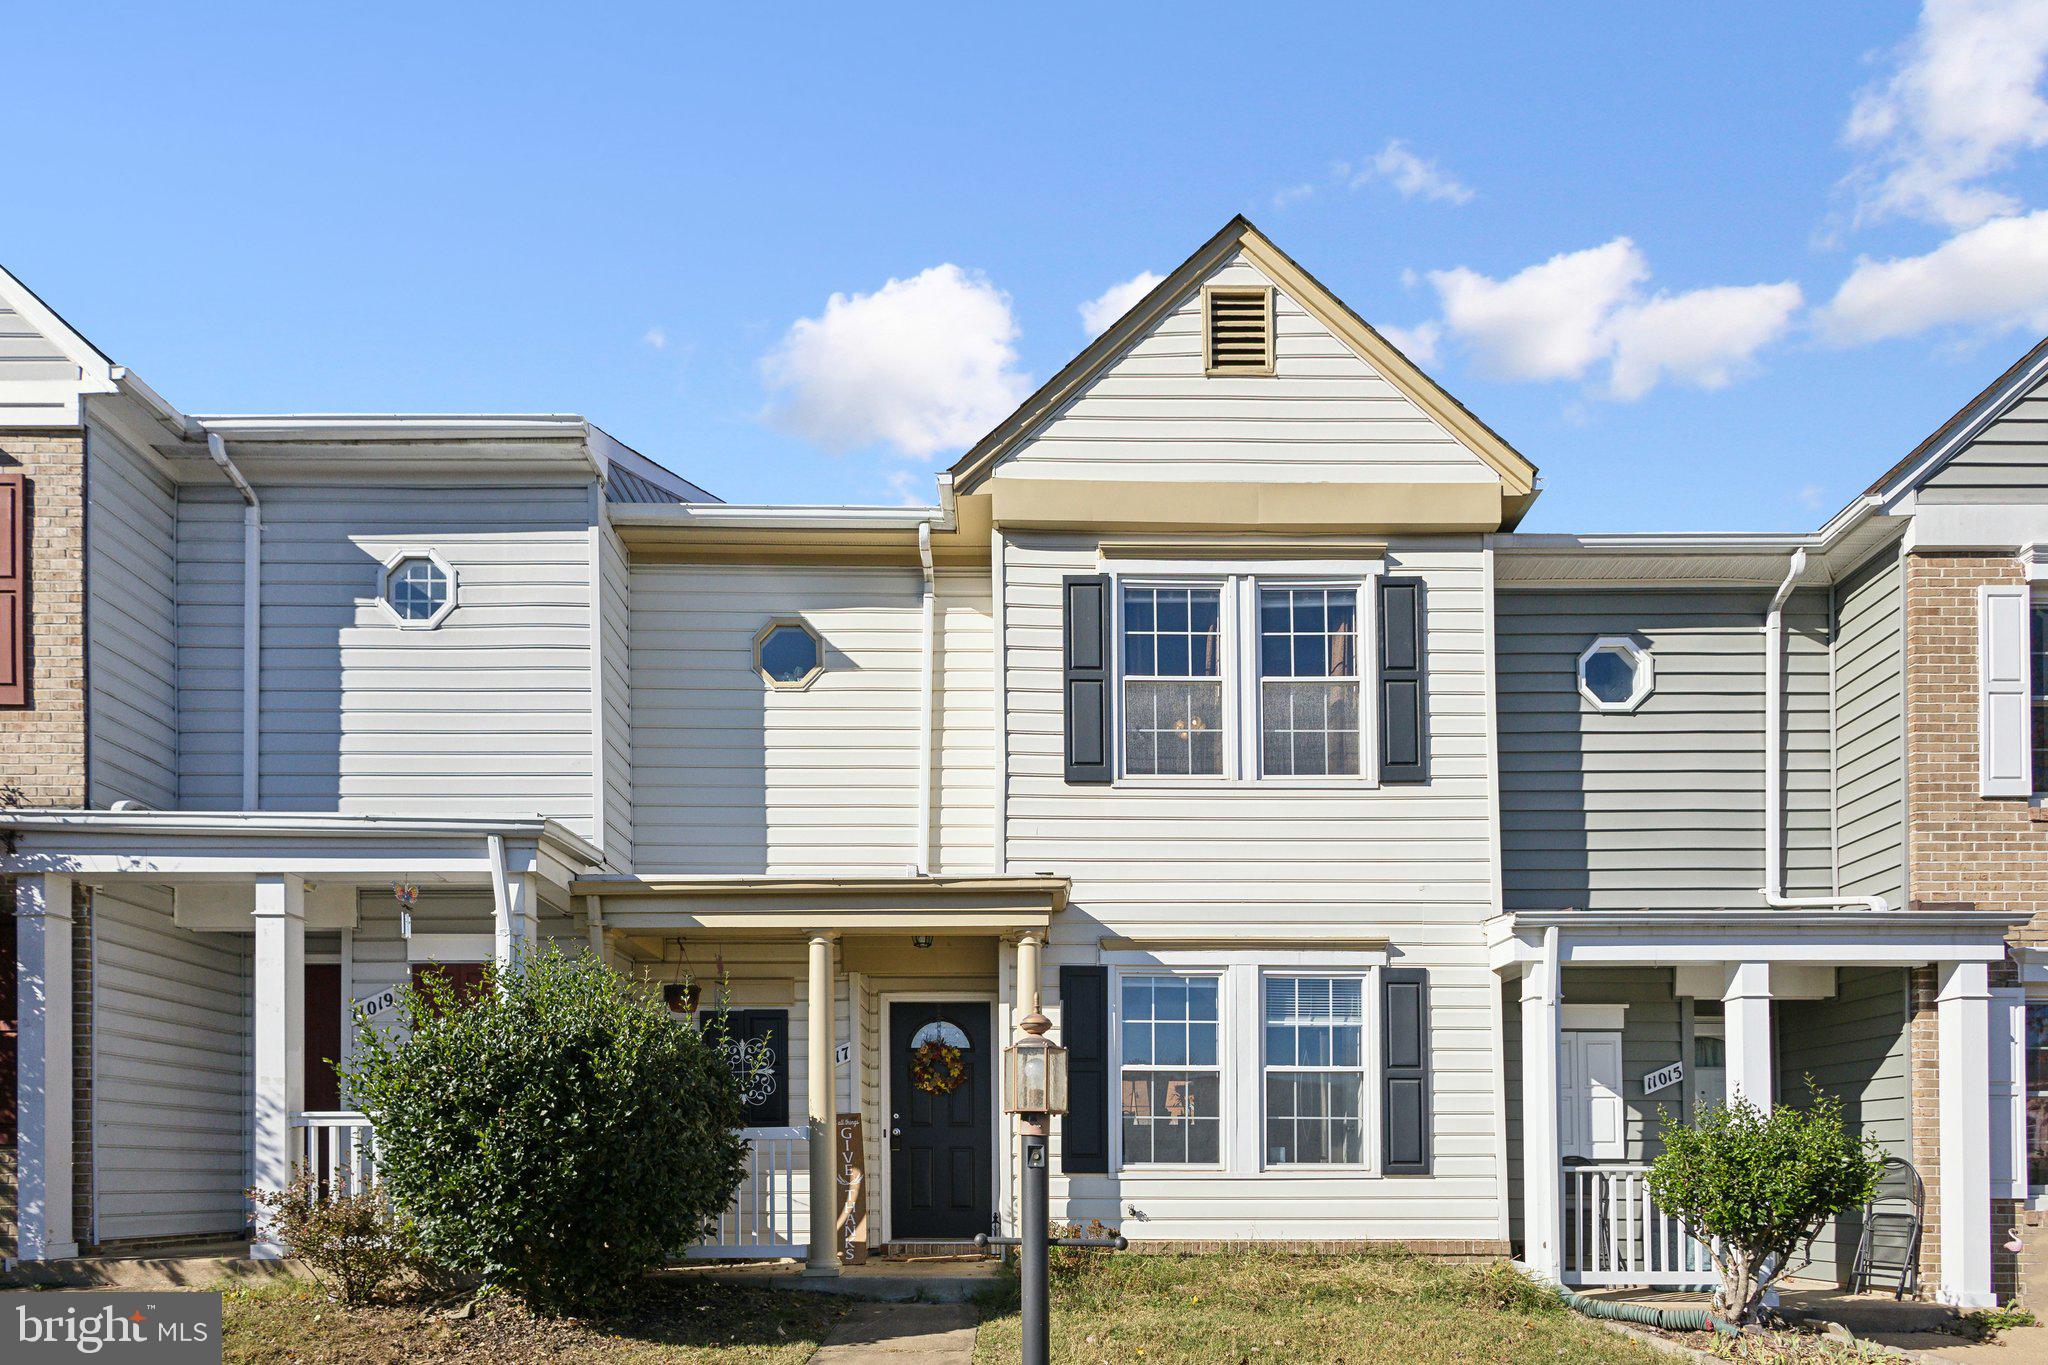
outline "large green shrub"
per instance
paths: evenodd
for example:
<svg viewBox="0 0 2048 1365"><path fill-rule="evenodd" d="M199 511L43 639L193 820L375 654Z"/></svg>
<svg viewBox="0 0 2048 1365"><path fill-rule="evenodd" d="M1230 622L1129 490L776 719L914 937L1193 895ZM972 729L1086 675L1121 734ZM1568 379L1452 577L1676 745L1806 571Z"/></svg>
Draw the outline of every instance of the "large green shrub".
<svg viewBox="0 0 2048 1365"><path fill-rule="evenodd" d="M519 1292L544 1312L584 1308L603 1302L701 1236L740 1185L744 1153L738 1085L712 1040L691 1023L679 1022L635 984L586 956L569 959L550 949L491 981L476 1000L458 1001L444 980L401 991L397 1027L367 1030L345 1078L352 1098L375 1123L379 1185L411 1219L422 1254L438 1264Z"/></svg>
<svg viewBox="0 0 2048 1365"><path fill-rule="evenodd" d="M1737 1324L1749 1322L1770 1286L1786 1272L1799 1249L1812 1241L1830 1216L1863 1207L1873 1195L1882 1171L1882 1152L1872 1140L1852 1136L1843 1125L1840 1100L1819 1093L1806 1108L1780 1107L1765 1113L1745 1099L1709 1106L1693 1125L1668 1125L1663 1133L1664 1150L1652 1165L1648 1183L1658 1206L1712 1246L1720 1283L1713 1302L1717 1311Z"/></svg>

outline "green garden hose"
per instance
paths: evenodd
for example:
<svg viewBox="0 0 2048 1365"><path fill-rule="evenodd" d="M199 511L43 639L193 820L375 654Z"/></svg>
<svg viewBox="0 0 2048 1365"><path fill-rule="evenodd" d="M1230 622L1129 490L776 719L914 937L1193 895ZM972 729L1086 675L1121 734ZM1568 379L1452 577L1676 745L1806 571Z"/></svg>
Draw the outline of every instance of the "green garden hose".
<svg viewBox="0 0 2048 1365"><path fill-rule="evenodd" d="M1670 1331L1699 1331L1714 1330L1728 1336L1740 1335L1740 1329L1724 1319L1717 1317L1706 1307L1666 1307L1589 1298L1568 1289L1560 1289L1560 1294L1569 1307L1589 1317L1623 1322Z"/></svg>

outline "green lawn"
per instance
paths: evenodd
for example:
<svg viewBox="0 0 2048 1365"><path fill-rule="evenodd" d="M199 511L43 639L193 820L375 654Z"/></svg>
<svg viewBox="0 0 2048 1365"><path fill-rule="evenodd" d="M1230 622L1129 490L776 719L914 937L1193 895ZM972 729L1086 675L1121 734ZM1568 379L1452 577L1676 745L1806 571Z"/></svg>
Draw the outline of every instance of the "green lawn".
<svg viewBox="0 0 2048 1365"><path fill-rule="evenodd" d="M413 1304L344 1310L307 1282L286 1280L224 1290L225 1361L230 1365L381 1365L385 1362L485 1362L489 1365L527 1365L540 1362L619 1362L634 1365L801 1365L849 1308L844 1301L818 1296L703 1284L654 1283L634 1308L601 1318L543 1320L507 1302L485 1300L467 1318Z"/></svg>
<svg viewBox="0 0 2048 1365"><path fill-rule="evenodd" d="M1507 1267L1448 1266L1402 1255L1290 1256L1249 1251L1197 1256L1101 1254L1054 1274L1051 1356L1063 1365L1102 1362L1305 1365L1388 1361L1411 1365L1460 1362L1588 1362L1621 1365L1668 1365L1669 1358L1603 1329L1532 1289ZM1015 1361L1020 1344L1014 1288L985 1303L975 1354L976 1365Z"/></svg>

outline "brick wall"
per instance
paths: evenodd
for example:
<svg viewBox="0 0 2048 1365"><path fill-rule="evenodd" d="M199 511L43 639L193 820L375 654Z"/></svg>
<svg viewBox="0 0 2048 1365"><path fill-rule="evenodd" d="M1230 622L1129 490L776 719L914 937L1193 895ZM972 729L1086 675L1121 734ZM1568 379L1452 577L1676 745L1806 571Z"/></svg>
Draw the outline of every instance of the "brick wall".
<svg viewBox="0 0 2048 1365"><path fill-rule="evenodd" d="M0 431L0 469L19 469L27 475L30 531L29 629L30 643L29 706L0 709L0 798L18 792L17 800L30 805L83 806L86 798L86 708L84 626L84 445L80 431Z"/></svg>
<svg viewBox="0 0 2048 1365"><path fill-rule="evenodd" d="M2036 911L2033 920L2014 935L2015 941L2048 944L2048 839L2048 814L2023 799L1988 799L1979 795L1977 715L1978 586L2022 582L2025 575L2011 555L1913 555L1906 557L1906 715L1910 900L1914 906ZM1924 1283L1938 1282L1940 1171L1935 971L1926 967L1913 972L1911 1034L1914 1161L1928 1187L1927 1227L1921 1262ZM1994 1281L2002 1297L2014 1293L2021 1279L2018 1258L2005 1248L2016 1217L2010 1202L1993 1208ZM2015 979L2010 963L1993 970L1993 985L2009 984Z"/></svg>

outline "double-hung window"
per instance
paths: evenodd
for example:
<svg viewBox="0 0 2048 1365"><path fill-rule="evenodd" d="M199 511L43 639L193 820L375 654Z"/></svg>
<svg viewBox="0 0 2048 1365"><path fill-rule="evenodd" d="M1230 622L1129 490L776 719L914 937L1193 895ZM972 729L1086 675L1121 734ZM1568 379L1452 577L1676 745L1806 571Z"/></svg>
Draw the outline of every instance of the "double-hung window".
<svg viewBox="0 0 2048 1365"><path fill-rule="evenodd" d="M2048 792L2048 600L2037 597L2030 609L2029 687L2033 783L2036 793Z"/></svg>
<svg viewBox="0 0 2048 1365"><path fill-rule="evenodd" d="M1296 779L1355 780L1372 771L1370 709L1363 704L1371 667L1365 642L1371 638L1369 579L1314 581L1232 573L1198 582L1122 581L1118 625L1121 776L1129 778Z"/></svg>
<svg viewBox="0 0 2048 1365"><path fill-rule="evenodd" d="M1365 1162L1365 981L1362 976L1272 975L1264 977L1263 1008L1264 1149L1266 1166L1361 1165Z"/></svg>
<svg viewBox="0 0 2048 1365"><path fill-rule="evenodd" d="M1222 588L1173 586L1126 588L1123 600L1123 724L1125 771L1134 775L1220 776L1224 773L1224 729Z"/></svg>
<svg viewBox="0 0 2048 1365"><path fill-rule="evenodd" d="M1222 1083L1220 978L1215 975L1129 974L1119 977L1121 1133L1122 1158L1124 1165L1215 1166L1222 1162Z"/></svg>
<svg viewBox="0 0 2048 1365"><path fill-rule="evenodd" d="M1284 586L1259 589L1260 655L1261 771L1269 776L1356 776L1360 771L1359 592L1355 586L1341 588Z"/></svg>

